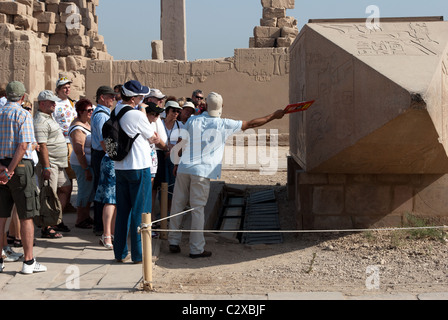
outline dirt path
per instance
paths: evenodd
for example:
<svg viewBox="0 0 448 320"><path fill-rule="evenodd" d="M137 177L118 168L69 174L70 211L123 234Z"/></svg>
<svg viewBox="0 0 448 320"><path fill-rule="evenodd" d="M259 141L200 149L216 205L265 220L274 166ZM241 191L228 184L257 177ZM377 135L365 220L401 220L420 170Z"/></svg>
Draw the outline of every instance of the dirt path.
<svg viewBox="0 0 448 320"><path fill-rule="evenodd" d="M360 294L368 292L388 293L399 292L417 293L445 291L448 287L448 246L441 236L436 235L429 238L415 239L409 233L395 232L370 232L351 234L284 234L284 244L248 246L226 240L213 235L206 235L207 249L213 252L212 258L192 260L188 256L188 235L184 235L181 254L169 254L167 244L162 244L160 255L154 270L155 288L157 292L176 293L237 294L265 294L269 292L296 292L337 291L346 294ZM286 172L280 172L273 176L261 176L256 172L234 171L224 171L222 180L227 183L247 185L253 188L274 188L277 192L282 229L295 229L291 210L286 197Z"/></svg>

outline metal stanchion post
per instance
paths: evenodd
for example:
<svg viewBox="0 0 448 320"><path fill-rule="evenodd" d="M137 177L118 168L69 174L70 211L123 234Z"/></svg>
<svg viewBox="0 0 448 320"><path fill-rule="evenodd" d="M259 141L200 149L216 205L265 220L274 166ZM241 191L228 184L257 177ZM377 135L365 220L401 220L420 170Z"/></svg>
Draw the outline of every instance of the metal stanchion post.
<svg viewBox="0 0 448 320"><path fill-rule="evenodd" d="M151 213L142 215L142 224L149 226L141 229L142 244L143 256L143 289L146 291L153 291L152 266L152 242Z"/></svg>
<svg viewBox="0 0 448 320"><path fill-rule="evenodd" d="M161 210L161 219L163 219L167 218L168 214L168 183L162 183L161 186L161 206L160 204ZM168 226L168 220L164 220L162 221L161 222L161 229L163 230L167 230ZM167 232L161 232L160 238L164 240L165 240L169 237L167 237Z"/></svg>

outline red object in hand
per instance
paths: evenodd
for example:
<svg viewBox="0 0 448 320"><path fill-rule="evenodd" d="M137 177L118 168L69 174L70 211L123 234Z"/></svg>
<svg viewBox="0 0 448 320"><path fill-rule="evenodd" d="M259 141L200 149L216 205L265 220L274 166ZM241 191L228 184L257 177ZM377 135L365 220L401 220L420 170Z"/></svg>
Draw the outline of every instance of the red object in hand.
<svg viewBox="0 0 448 320"><path fill-rule="evenodd" d="M302 102L294 104L288 105L285 109L286 114L288 114L305 111L309 109L315 102L315 100L312 101Z"/></svg>

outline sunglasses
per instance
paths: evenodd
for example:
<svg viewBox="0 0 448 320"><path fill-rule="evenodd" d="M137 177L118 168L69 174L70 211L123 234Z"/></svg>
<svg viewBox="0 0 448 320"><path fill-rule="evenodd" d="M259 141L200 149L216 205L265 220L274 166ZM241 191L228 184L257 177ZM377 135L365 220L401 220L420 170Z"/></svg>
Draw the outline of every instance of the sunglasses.
<svg viewBox="0 0 448 320"><path fill-rule="evenodd" d="M89 109L82 110L89 113L92 113L94 109L92 108L90 109Z"/></svg>
<svg viewBox="0 0 448 320"><path fill-rule="evenodd" d="M196 96L197 99L202 100L204 99L204 97Z"/></svg>
<svg viewBox="0 0 448 320"><path fill-rule="evenodd" d="M152 112L147 114L154 117L158 117L160 114Z"/></svg>

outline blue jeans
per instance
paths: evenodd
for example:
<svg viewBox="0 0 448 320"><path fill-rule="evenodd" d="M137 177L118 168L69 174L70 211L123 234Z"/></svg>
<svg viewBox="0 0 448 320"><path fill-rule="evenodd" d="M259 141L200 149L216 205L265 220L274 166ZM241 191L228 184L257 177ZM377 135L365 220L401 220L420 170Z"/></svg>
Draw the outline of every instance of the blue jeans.
<svg viewBox="0 0 448 320"><path fill-rule="evenodd" d="M128 252L127 239L129 230L131 238L131 257L134 262L142 262L142 252L141 237L137 230L141 223L143 213L151 213L152 205L151 170L148 168L140 170L116 170L116 192L117 212L114 239L114 252L116 260L122 260L127 256Z"/></svg>

